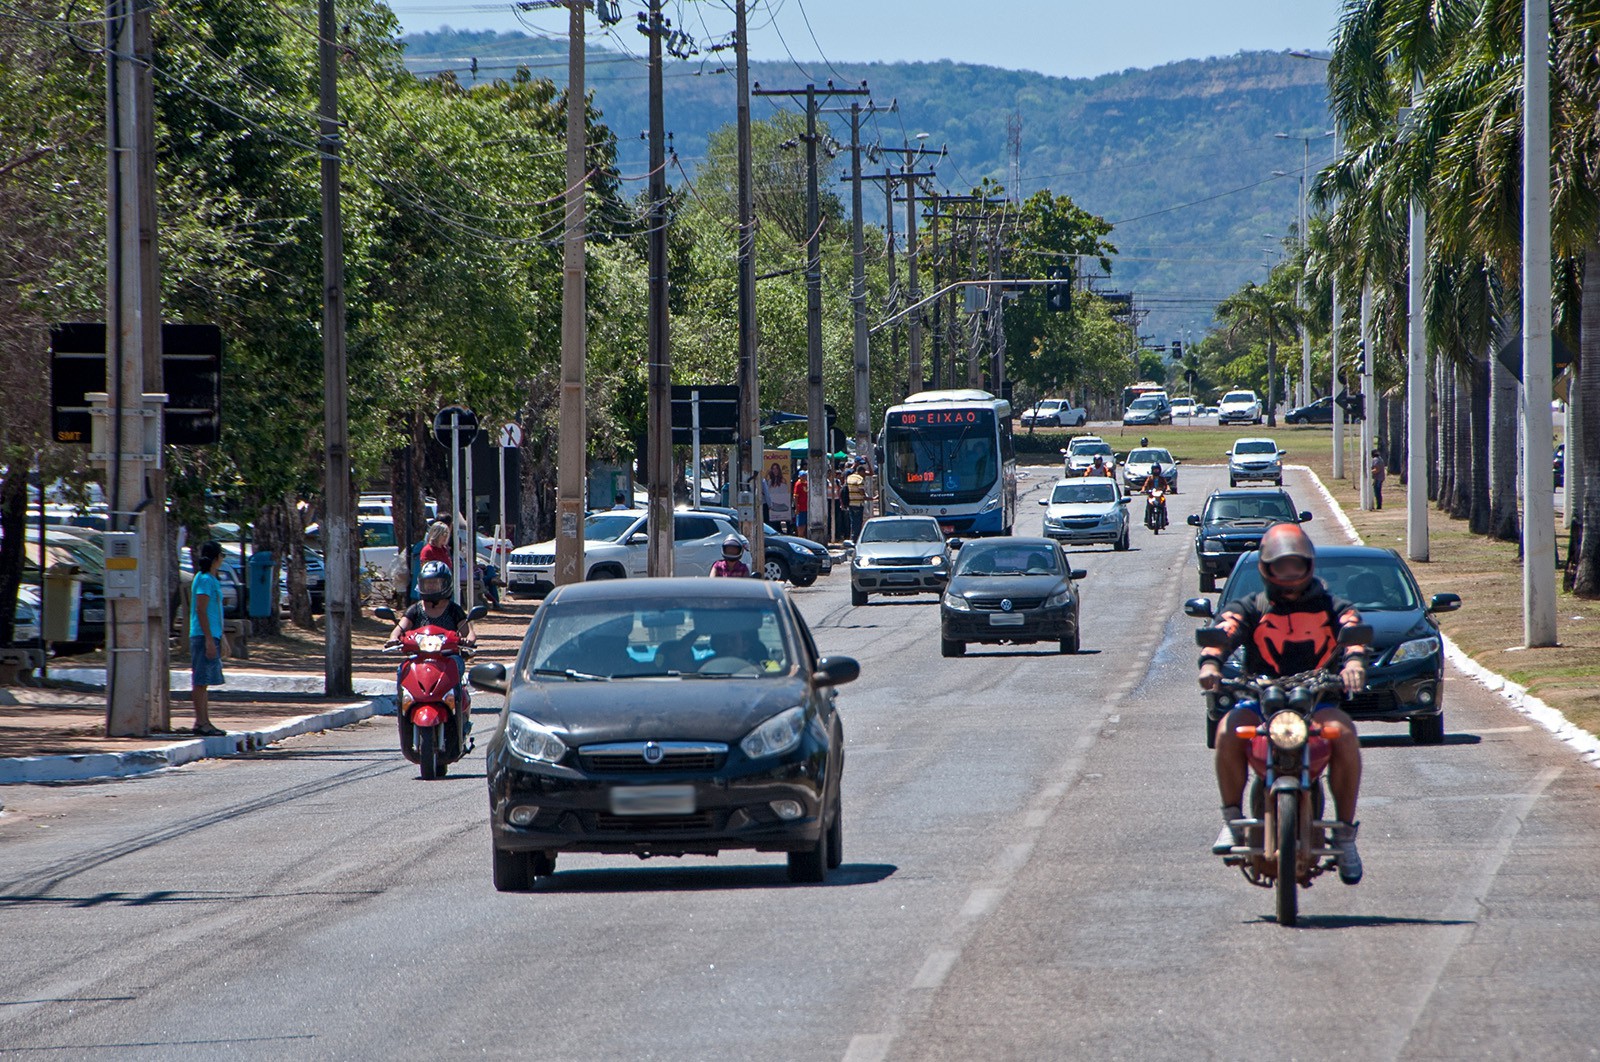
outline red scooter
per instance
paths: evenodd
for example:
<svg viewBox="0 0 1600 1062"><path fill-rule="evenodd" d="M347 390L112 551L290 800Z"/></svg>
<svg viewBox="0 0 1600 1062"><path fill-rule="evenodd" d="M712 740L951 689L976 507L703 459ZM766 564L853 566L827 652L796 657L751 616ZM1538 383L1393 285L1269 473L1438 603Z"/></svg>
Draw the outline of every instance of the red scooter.
<svg viewBox="0 0 1600 1062"><path fill-rule="evenodd" d="M458 632L445 627L425 626L405 632L398 643L387 643L382 651L406 654L397 676L399 741L403 756L418 765L424 781L446 777L448 765L462 758L474 747L469 737L471 701L461 662L474 654L473 648L462 644ZM394 623L397 617L390 608L378 608L373 613L380 618ZM475 621L488 613L485 607L478 606L469 611L468 619Z"/></svg>

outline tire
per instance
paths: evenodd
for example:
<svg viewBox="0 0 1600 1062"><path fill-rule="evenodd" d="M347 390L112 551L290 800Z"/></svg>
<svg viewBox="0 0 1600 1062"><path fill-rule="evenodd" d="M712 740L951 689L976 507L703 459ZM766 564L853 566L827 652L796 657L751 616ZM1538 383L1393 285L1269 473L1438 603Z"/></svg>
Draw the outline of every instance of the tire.
<svg viewBox="0 0 1600 1062"><path fill-rule="evenodd" d="M827 863L827 869L837 869L842 863L842 798L836 795L834 802L832 818L827 831L828 844Z"/></svg>
<svg viewBox="0 0 1600 1062"><path fill-rule="evenodd" d="M1230 488L1237 488L1238 484L1236 478L1230 475L1229 480Z"/></svg>
<svg viewBox="0 0 1600 1062"><path fill-rule="evenodd" d="M1277 879L1275 885L1275 912L1279 925L1295 926L1297 922L1298 893L1297 866L1299 792L1283 791L1276 794L1277 870Z"/></svg>
<svg viewBox="0 0 1600 1062"><path fill-rule="evenodd" d="M533 880L533 867L529 853L509 851L494 847L492 851L492 865L493 883L496 890L502 892L524 892L530 888Z"/></svg>
<svg viewBox="0 0 1600 1062"><path fill-rule="evenodd" d="M1199 588L1202 593L1212 593L1216 591L1216 578L1214 574L1201 572L1199 583Z"/></svg>
<svg viewBox="0 0 1600 1062"><path fill-rule="evenodd" d="M587 581L599 581L620 578L614 569L601 567L592 569L587 576Z"/></svg>
<svg viewBox="0 0 1600 1062"><path fill-rule="evenodd" d="M948 639L941 637L941 655L944 657L959 657L964 655L966 650L966 643L963 641Z"/></svg>
<svg viewBox="0 0 1600 1062"><path fill-rule="evenodd" d="M1131 544L1129 532L1125 526L1122 534L1113 547L1115 551L1129 551Z"/></svg>
<svg viewBox="0 0 1600 1062"><path fill-rule="evenodd" d="M852 586L851 591L851 602L853 606L864 606L868 603L870 595L865 591Z"/></svg>
<svg viewBox="0 0 1600 1062"><path fill-rule="evenodd" d="M1216 742L1216 733L1220 720L1213 720L1208 712L1204 717L1205 727L1205 741L1207 749L1214 749Z"/></svg>
<svg viewBox="0 0 1600 1062"><path fill-rule="evenodd" d="M1417 745L1442 745L1445 736L1444 717L1442 711L1436 715L1410 718L1408 725L1412 742Z"/></svg>
<svg viewBox="0 0 1600 1062"><path fill-rule="evenodd" d="M1059 652L1063 655L1076 655L1080 650L1080 634L1075 631L1071 636L1061 639L1059 643Z"/></svg>
<svg viewBox="0 0 1600 1062"><path fill-rule="evenodd" d="M528 862L531 876L535 878L548 877L555 873L556 859L556 853L552 851L537 851L528 854Z"/></svg>
<svg viewBox="0 0 1600 1062"><path fill-rule="evenodd" d="M763 570L764 577L771 581L784 582L789 580L791 575L790 568L786 560L780 556L774 555L768 555L764 561Z"/></svg>
<svg viewBox="0 0 1600 1062"><path fill-rule="evenodd" d="M1274 480L1274 486L1282 487L1283 481L1281 475Z"/></svg>
<svg viewBox="0 0 1600 1062"><path fill-rule="evenodd" d="M829 844L830 834L828 828L821 828L818 840L811 848L800 851L792 851L787 854L787 874L790 882L816 884L824 882L830 865Z"/></svg>
<svg viewBox="0 0 1600 1062"><path fill-rule="evenodd" d="M430 781L440 779L444 774L443 756L439 746L439 726L417 728L416 733L416 743L421 779Z"/></svg>

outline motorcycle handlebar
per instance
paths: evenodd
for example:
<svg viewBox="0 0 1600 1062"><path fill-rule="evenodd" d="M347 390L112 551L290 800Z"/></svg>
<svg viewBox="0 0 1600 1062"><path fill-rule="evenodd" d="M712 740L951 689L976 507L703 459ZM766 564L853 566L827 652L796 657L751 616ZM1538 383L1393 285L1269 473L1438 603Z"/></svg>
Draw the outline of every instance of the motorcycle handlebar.
<svg viewBox="0 0 1600 1062"><path fill-rule="evenodd" d="M1303 688L1312 690L1318 693L1343 691L1343 681L1339 673L1326 669L1318 669L1286 676L1257 676L1246 678L1235 678L1219 677L1218 688L1251 695L1257 699L1267 688L1276 687L1287 693Z"/></svg>

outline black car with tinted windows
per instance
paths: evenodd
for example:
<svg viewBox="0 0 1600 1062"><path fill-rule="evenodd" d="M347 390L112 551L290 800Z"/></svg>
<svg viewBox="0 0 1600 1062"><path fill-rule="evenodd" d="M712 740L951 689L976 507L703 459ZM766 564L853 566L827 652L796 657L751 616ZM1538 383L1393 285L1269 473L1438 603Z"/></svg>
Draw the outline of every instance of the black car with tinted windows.
<svg viewBox="0 0 1600 1062"><path fill-rule="evenodd" d="M1228 488L1211 492L1201 513L1189 515L1187 523L1198 528L1194 546L1200 576L1199 585L1201 592L1215 592L1217 578L1229 576L1242 553L1256 549L1267 528L1279 522L1306 522L1312 519L1310 511L1297 511L1288 493L1281 488L1270 490Z"/></svg>
<svg viewBox="0 0 1600 1062"><path fill-rule="evenodd" d="M797 587L810 587L821 576L832 572L832 559L825 545L798 536L784 535L769 524L764 524L764 557L762 572L765 578L779 582L788 581Z"/></svg>
<svg viewBox="0 0 1600 1062"><path fill-rule="evenodd" d="M1416 744L1440 744L1444 737L1443 693L1444 661L1437 614L1459 609L1461 599L1454 593L1440 593L1425 601L1406 562L1394 550L1363 546L1317 546L1315 571L1334 595L1351 601L1375 633L1369 649L1368 688L1341 705L1356 721L1406 722ZM1263 587L1255 551L1241 556L1218 601L1231 602L1260 592ZM1216 722L1232 706L1227 694L1208 694L1208 744L1214 736ZM1195 598L1184 607L1190 616L1209 617L1215 612L1208 598ZM1223 672L1236 677L1242 661L1242 649L1226 661Z"/></svg>
<svg viewBox="0 0 1600 1062"><path fill-rule="evenodd" d="M535 878L552 874L560 852L579 852L652 856L712 855L738 849L787 853L791 880L820 881L841 862L843 734L833 687L857 678L859 666L849 657L820 657L804 621L782 588L765 580L680 578L590 582L558 587L547 597L530 625L514 665L478 664L470 673L475 687L506 694L506 704L486 754L495 886L502 890L525 890Z"/></svg>
<svg viewBox="0 0 1600 1062"><path fill-rule="evenodd" d="M951 546L961 546L940 604L941 654L947 657L963 656L969 643L998 644L1028 644L1043 641L1056 641L1062 654L1078 653L1080 646L1079 599L1075 581L1087 577L1085 570L1070 568L1060 546L1050 538L1017 536L973 541L962 545L954 539Z"/></svg>

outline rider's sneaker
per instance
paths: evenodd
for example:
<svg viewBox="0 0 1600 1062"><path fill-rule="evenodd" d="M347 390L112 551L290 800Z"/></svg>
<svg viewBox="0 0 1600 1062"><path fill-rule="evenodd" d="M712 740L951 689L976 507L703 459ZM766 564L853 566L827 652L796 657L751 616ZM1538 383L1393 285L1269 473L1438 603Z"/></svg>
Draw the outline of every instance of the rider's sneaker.
<svg viewBox="0 0 1600 1062"><path fill-rule="evenodd" d="M1341 881L1348 885L1354 885L1362 881L1363 867L1356 843L1359 823L1347 824L1341 822L1333 828L1333 846L1339 850L1336 859Z"/></svg>
<svg viewBox="0 0 1600 1062"><path fill-rule="evenodd" d="M1229 806L1222 809L1224 824L1212 847L1213 855L1228 855L1234 847L1244 846L1247 842L1243 829L1232 824L1234 820L1243 818L1243 812L1240 806Z"/></svg>

